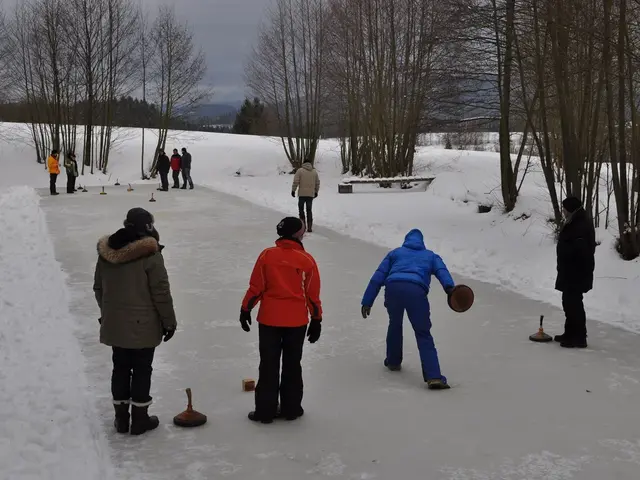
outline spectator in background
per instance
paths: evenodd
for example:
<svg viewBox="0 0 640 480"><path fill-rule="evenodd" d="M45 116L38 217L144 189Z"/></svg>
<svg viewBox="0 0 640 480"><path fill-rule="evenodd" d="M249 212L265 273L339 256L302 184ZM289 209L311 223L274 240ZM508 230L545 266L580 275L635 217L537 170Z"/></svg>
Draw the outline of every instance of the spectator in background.
<svg viewBox="0 0 640 480"><path fill-rule="evenodd" d="M173 154L170 161L172 172L174 184L172 188L180 188L179 182L182 160L181 156L179 154L177 149L173 149Z"/></svg>
<svg viewBox="0 0 640 480"><path fill-rule="evenodd" d="M58 151L54 149L51 151L51 155L48 157L47 164L47 168L49 172L50 176L50 191L51 195L60 195L56 190L56 184L58 175L60 174L59 157Z"/></svg>
<svg viewBox="0 0 640 480"><path fill-rule="evenodd" d="M564 333L553 338L565 348L587 348L586 315L583 302L583 294L589 292L593 287L595 264L595 252L596 244L594 227L592 222L579 199L575 197L568 197L562 203L563 211L566 221L559 234L557 245L557 276L555 288L562 293L562 303L566 319Z"/></svg>
<svg viewBox="0 0 640 480"><path fill-rule="evenodd" d="M295 198L296 190L298 191L298 201L299 217L306 226L306 231L313 232L313 219L312 208L313 200L318 196L320 185L320 181L319 176L316 170L310 162L306 161L302 165L296 172L294 178L292 188L292 197Z"/></svg>
<svg viewBox="0 0 640 480"><path fill-rule="evenodd" d="M74 152L68 152L65 158L65 166L67 177L67 194L71 194L75 193L76 189L75 185L78 174L78 166Z"/></svg>
<svg viewBox="0 0 640 480"><path fill-rule="evenodd" d="M183 182L182 190L187 188L187 183L189 183L189 188L194 190L194 185L191 176L191 168L192 158L191 153L187 152L186 148L182 148L182 162L181 162Z"/></svg>
<svg viewBox="0 0 640 480"><path fill-rule="evenodd" d="M168 191L169 187L168 175L171 168L171 162L169 158L164 151L160 151L157 162L157 170L160 175L161 179L161 187L157 189L160 191Z"/></svg>

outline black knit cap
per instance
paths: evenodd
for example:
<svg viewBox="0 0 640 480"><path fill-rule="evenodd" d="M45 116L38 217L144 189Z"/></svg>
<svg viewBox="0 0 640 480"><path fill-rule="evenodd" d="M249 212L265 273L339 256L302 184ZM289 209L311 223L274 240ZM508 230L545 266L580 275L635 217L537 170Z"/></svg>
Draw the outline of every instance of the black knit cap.
<svg viewBox="0 0 640 480"><path fill-rule="evenodd" d="M154 218L152 214L143 208L137 207L128 211L126 218L123 225L130 228L139 233L149 233L153 231Z"/></svg>
<svg viewBox="0 0 640 480"><path fill-rule="evenodd" d="M578 198L574 196L570 196L565 199L562 203L563 208L569 212L569 213L573 213L582 208L582 204L580 200Z"/></svg>
<svg viewBox="0 0 640 480"><path fill-rule="evenodd" d="M293 217L286 217L279 222L277 226L277 234L281 237L289 238L293 238L304 228L304 224L299 218Z"/></svg>

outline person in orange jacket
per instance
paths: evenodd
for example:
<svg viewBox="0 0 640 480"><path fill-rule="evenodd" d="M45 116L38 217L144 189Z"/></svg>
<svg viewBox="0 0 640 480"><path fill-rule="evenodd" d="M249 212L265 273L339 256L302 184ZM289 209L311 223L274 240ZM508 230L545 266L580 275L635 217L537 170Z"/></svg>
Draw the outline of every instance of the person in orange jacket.
<svg viewBox="0 0 640 480"><path fill-rule="evenodd" d="M49 171L50 177L50 191L51 195L58 195L58 192L56 190L56 184L58 175L60 174L59 159L58 151L54 149L51 154L48 158L47 163L47 167Z"/></svg>
<svg viewBox="0 0 640 480"><path fill-rule="evenodd" d="M251 310L260 302L257 320L259 327L259 351L260 355L259 378L255 393L255 410L249 413L250 420L267 424L277 417L294 420L302 416L304 411L301 405L303 394L303 383L301 362L305 333L311 343L315 343L321 335L322 308L320 298L320 277L317 265L313 257L305 251L301 241L305 232L305 226L299 218L287 217L277 225L278 240L275 247L265 249L258 258L251 275L250 286L242 302L240 321L243 331L250 332ZM282 374L280 377L280 360L282 356ZM280 397L280 410L278 406L278 397Z"/></svg>

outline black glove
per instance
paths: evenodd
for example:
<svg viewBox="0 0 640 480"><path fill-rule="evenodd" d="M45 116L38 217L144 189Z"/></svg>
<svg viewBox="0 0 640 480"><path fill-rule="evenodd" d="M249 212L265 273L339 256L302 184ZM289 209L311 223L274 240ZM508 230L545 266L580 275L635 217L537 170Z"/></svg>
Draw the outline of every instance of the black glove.
<svg viewBox="0 0 640 480"><path fill-rule="evenodd" d="M321 333L321 319L312 319L309 326L307 331L307 335L309 342L313 344L313 343L317 342L320 337Z"/></svg>
<svg viewBox="0 0 640 480"><path fill-rule="evenodd" d="M168 342L174 335L176 330L174 329L164 329L164 336L163 340L164 342Z"/></svg>
<svg viewBox="0 0 640 480"><path fill-rule="evenodd" d="M317 198L318 196L318 192L316 192L314 196L314 198Z"/></svg>
<svg viewBox="0 0 640 480"><path fill-rule="evenodd" d="M295 198L295 191L292 191L291 194L292 197Z"/></svg>
<svg viewBox="0 0 640 480"><path fill-rule="evenodd" d="M242 310L241 308L240 317L239 319L241 324L242 329L246 332L250 332L250 326L252 322L251 317L251 313L250 311Z"/></svg>
<svg viewBox="0 0 640 480"><path fill-rule="evenodd" d="M101 326L102 322L102 318L101 316L98 320L98 321Z"/></svg>
<svg viewBox="0 0 640 480"><path fill-rule="evenodd" d="M448 295L446 296L451 296L455 288L450 286L445 288L445 293Z"/></svg>
<svg viewBox="0 0 640 480"><path fill-rule="evenodd" d="M371 307L369 306L362 306L361 309L361 313L363 318L366 319L371 313Z"/></svg>

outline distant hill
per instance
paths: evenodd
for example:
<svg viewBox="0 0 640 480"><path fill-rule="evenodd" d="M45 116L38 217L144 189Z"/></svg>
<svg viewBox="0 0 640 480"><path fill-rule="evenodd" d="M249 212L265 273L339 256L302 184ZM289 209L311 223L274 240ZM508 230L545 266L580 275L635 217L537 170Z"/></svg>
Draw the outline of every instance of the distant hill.
<svg viewBox="0 0 640 480"><path fill-rule="evenodd" d="M190 119L197 120L204 119L215 120L223 118L235 118L241 104L241 101L236 104L231 103L227 104L216 104L218 103L203 104L196 106L188 116Z"/></svg>

